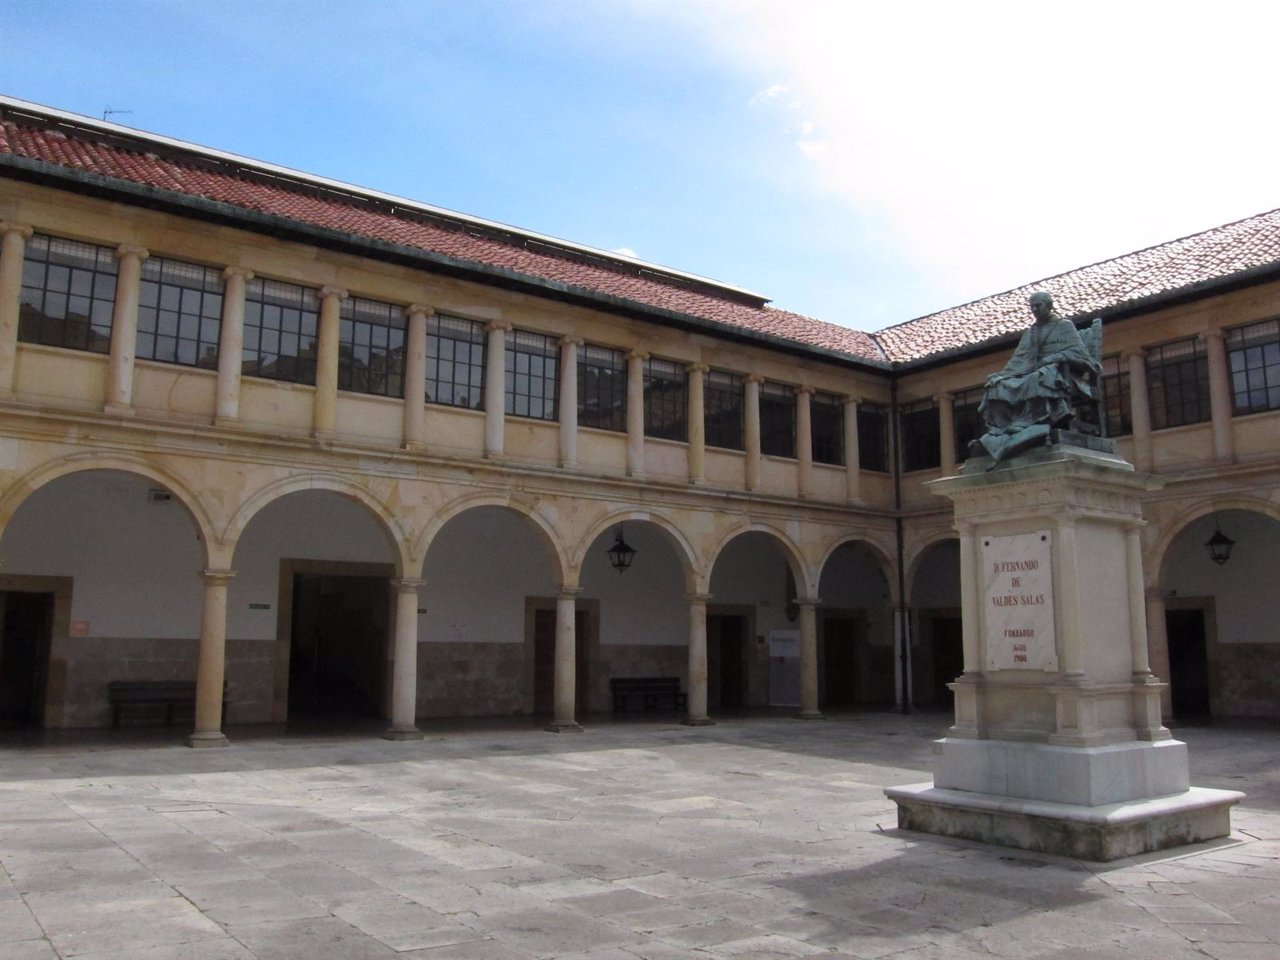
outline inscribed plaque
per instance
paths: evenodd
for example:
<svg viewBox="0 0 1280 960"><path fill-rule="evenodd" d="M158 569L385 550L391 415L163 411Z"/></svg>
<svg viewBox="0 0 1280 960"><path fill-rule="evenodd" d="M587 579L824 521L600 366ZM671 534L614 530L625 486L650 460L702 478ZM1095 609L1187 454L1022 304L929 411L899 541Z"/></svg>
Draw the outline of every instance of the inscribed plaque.
<svg viewBox="0 0 1280 960"><path fill-rule="evenodd" d="M981 557L987 670L1025 669L1034 670L1057 670L1051 564L1052 542L1051 531L1044 531L1008 536L988 536L981 539Z"/></svg>

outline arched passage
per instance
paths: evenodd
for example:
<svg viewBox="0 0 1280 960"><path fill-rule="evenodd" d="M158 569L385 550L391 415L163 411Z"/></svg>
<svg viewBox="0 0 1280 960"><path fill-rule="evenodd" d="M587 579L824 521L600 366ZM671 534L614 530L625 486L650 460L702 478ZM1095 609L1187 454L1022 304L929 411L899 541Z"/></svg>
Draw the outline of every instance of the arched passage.
<svg viewBox="0 0 1280 960"><path fill-rule="evenodd" d="M760 529L741 532L726 542L716 554L710 580L710 600L707 605L708 697L710 708L730 709L745 707L808 708L817 714L816 658L809 679L811 704L804 704L806 679L803 658L803 618L813 616L811 603L805 615L800 600L810 600L805 594L806 572L800 565L797 551L776 533Z"/></svg>
<svg viewBox="0 0 1280 960"><path fill-rule="evenodd" d="M237 519L232 528L243 527L234 545L233 576L228 587L226 641L229 685L237 683L237 720L250 721L389 716L390 707L393 607L392 581L398 576L399 547L381 515L359 500L332 489L296 488L254 502L255 510ZM238 668L245 676L235 681Z"/></svg>
<svg viewBox="0 0 1280 960"><path fill-rule="evenodd" d="M819 583L821 606L818 612L818 655L820 702L824 710L892 707L896 692L892 600L884 562L875 549L864 542L848 541L835 548L824 563Z"/></svg>
<svg viewBox="0 0 1280 960"><path fill-rule="evenodd" d="M538 660L539 630L545 631L548 614L553 625L557 600L563 584L557 548L540 525L515 507L482 504L466 507L447 519L431 536L426 549L420 594L418 680L418 714L424 716L529 715L548 711L549 664Z"/></svg>
<svg viewBox="0 0 1280 960"><path fill-rule="evenodd" d="M1280 593L1274 589L1275 571L1280 568L1280 521L1254 510L1224 509L1190 520L1171 540L1160 565L1158 609L1163 607L1164 649L1152 649L1153 670L1169 680L1172 716L1177 721L1229 716L1280 717ZM1229 560L1220 564L1213 561L1206 544L1219 531L1234 542Z"/></svg>
<svg viewBox="0 0 1280 960"><path fill-rule="evenodd" d="M961 617L960 564L959 540L946 539L926 547L916 560L910 582L912 704L918 708L951 710L955 699L947 685L964 672Z"/></svg>
<svg viewBox="0 0 1280 960"><path fill-rule="evenodd" d="M0 539L0 713L5 721L56 727L103 727L113 723L108 685L114 681L195 680L202 607L202 572L206 562L206 545L184 497L151 477L116 469L88 469L60 472L36 486L14 509ZM170 716L166 710L138 709L120 717L123 722L190 722L186 715Z"/></svg>

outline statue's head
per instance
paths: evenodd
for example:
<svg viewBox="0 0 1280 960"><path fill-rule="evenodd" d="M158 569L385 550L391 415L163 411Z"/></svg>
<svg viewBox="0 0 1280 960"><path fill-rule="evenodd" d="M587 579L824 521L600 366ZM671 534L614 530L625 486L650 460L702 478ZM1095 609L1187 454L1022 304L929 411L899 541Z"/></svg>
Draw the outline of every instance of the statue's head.
<svg viewBox="0 0 1280 960"><path fill-rule="evenodd" d="M1046 291L1037 291L1030 296L1029 301L1030 308L1037 321L1042 322L1051 318L1054 314L1052 295Z"/></svg>

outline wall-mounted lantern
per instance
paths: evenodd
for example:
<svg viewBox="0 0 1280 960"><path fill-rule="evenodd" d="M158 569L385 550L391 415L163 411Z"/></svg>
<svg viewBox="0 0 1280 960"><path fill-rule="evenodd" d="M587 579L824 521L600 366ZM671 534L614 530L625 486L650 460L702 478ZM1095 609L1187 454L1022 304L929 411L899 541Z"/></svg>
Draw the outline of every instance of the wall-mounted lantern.
<svg viewBox="0 0 1280 960"><path fill-rule="evenodd" d="M630 567L637 551L625 542L622 525L619 525L615 532L615 541L613 546L607 551L612 567L621 573Z"/></svg>
<svg viewBox="0 0 1280 960"><path fill-rule="evenodd" d="M1219 565L1225 564L1230 558L1235 541L1223 534L1218 523L1217 517L1215 515L1215 532L1205 544L1213 561Z"/></svg>

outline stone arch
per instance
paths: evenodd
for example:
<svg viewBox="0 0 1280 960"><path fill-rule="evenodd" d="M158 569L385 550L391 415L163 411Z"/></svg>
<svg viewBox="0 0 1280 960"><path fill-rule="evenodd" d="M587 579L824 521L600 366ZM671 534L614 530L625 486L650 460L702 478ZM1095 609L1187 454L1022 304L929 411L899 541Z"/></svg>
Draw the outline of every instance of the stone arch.
<svg viewBox="0 0 1280 960"><path fill-rule="evenodd" d="M1280 522L1280 505L1260 498L1235 496L1217 497L1200 498L1160 525L1157 537L1144 558L1144 586L1148 589L1158 589L1171 546L1189 525L1202 517L1229 510L1235 510L1255 512Z"/></svg>
<svg viewBox="0 0 1280 960"><path fill-rule="evenodd" d="M37 490L65 476L92 471L118 471L138 476L162 486L173 495L194 524L203 546L206 566L214 566L218 559L220 538L216 534L216 526L206 506L197 493L178 475L140 456L85 452L70 455L45 463L16 479L0 498L0 535L21 506Z"/></svg>
<svg viewBox="0 0 1280 960"><path fill-rule="evenodd" d="M817 588L814 573L806 564L802 551L792 538L776 527L767 523L747 521L736 525L725 533L715 544L709 554L705 568L708 576L708 582L717 562L728 545L741 535L754 532L767 534L774 540L781 550L794 578L798 590L803 586L806 598L816 596Z"/></svg>
<svg viewBox="0 0 1280 960"><path fill-rule="evenodd" d="M507 493L481 493L461 497L451 501L431 516L430 520L414 541L409 555L412 559L411 574L420 577L422 567L432 543L446 524L466 512L479 507L492 506L507 509L530 521L539 532L552 560L555 564L562 586L568 588L577 587L576 574L578 568L567 561L569 553L557 535L554 526L531 505Z"/></svg>
<svg viewBox="0 0 1280 960"><path fill-rule="evenodd" d="M576 581L580 579L581 571L588 550L611 526L628 521L651 524L661 529L682 560L687 590L691 593L705 593L709 583L709 574L698 566L697 553L683 532L672 519L660 513L632 508L623 508L610 512L593 523L574 547L569 557L570 568Z"/></svg>
<svg viewBox="0 0 1280 960"><path fill-rule="evenodd" d="M906 587L908 603L912 603L914 599L916 578L924 561L934 549L944 544L952 542L959 543L960 537L954 531L949 533L941 532L927 539L918 545L914 552L905 562L904 581Z"/></svg>
<svg viewBox="0 0 1280 960"><path fill-rule="evenodd" d="M271 483L245 498L225 528L222 540L226 547L228 562L234 553L235 547L248 524L268 505L292 493L311 490L318 490L334 492L360 503L379 521L396 560L397 576L406 576L411 567L407 547L409 539L398 520L384 502L363 486L342 476L327 474L307 474L285 478Z"/></svg>
<svg viewBox="0 0 1280 960"><path fill-rule="evenodd" d="M881 544L857 533L848 533L839 536L829 544L822 556L816 570L817 585L821 584L822 575L831 559L841 547L851 544L863 547L874 557L888 586L890 603L897 605L898 599L897 578L895 574L896 567L892 557L886 552Z"/></svg>

